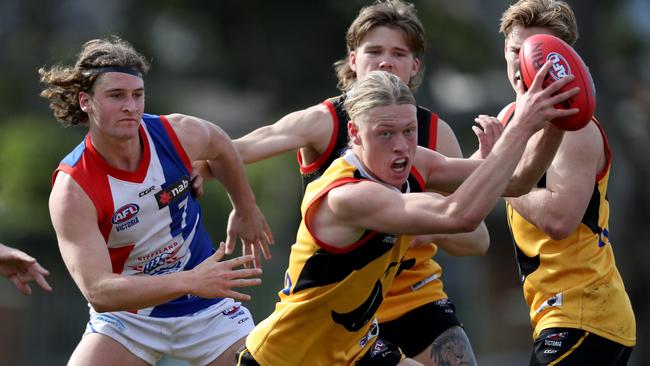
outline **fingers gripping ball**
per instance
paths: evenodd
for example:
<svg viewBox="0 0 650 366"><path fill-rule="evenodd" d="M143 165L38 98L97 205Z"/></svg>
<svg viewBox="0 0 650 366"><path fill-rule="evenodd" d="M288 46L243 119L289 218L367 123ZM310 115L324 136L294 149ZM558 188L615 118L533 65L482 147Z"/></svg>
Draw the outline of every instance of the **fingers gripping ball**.
<svg viewBox="0 0 650 366"><path fill-rule="evenodd" d="M520 69L522 79L526 88L530 87L536 73L544 64L548 60L552 61L553 65L544 80L544 87L565 76L575 75L575 79L562 88L558 93L568 90L577 86L580 88L580 92L566 101L555 106L559 109L579 108L579 112L571 116L555 119L551 121L560 128L571 131L577 130L585 126L591 119L594 113L596 105L596 96L595 87L588 68L573 48L557 37L546 34L537 34L526 39L522 44L519 55Z"/></svg>

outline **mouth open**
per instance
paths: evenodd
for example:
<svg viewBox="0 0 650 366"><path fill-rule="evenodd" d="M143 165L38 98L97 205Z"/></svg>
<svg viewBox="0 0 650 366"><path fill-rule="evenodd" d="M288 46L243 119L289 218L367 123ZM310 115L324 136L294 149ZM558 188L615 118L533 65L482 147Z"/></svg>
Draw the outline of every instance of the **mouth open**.
<svg viewBox="0 0 650 366"><path fill-rule="evenodd" d="M393 161L391 168L395 171L399 172L403 172L406 168L408 164L408 159L406 158L401 158Z"/></svg>

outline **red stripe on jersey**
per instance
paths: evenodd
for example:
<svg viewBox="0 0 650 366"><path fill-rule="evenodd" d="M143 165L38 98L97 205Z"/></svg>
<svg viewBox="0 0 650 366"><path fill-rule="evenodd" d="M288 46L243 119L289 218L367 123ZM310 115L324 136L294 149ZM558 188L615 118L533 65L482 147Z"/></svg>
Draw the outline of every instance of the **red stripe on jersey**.
<svg viewBox="0 0 650 366"><path fill-rule="evenodd" d="M611 150L609 145L608 140L602 127L599 121L593 116L592 120L596 125L599 129L603 139L606 158L606 163L601 171L597 175L596 182L599 182L607 173L611 163Z"/></svg>
<svg viewBox="0 0 650 366"><path fill-rule="evenodd" d="M103 171L104 167L108 166L104 160L97 153L92 146L90 139L90 135L86 135L85 146L86 150L81 159L74 167L64 164L60 164L55 173L53 180L57 177L56 172L62 171L70 175L78 185L82 188L93 204L97 212L97 218L98 226L102 235L107 242L112 227L111 216L114 211L113 200L108 182L107 174ZM150 154L142 154L148 157ZM146 135L144 139L146 142Z"/></svg>
<svg viewBox="0 0 650 366"><path fill-rule="evenodd" d="M305 224L315 243L324 249L337 254L347 253L361 246L378 233L373 231L368 231L357 241L345 247L336 247L322 241L315 235L310 224L312 215L310 210L318 200L322 199L328 192L337 187L350 183L354 183L364 181L364 179L352 178L343 178L333 182L318 193L308 204L305 214Z"/></svg>
<svg viewBox="0 0 650 366"><path fill-rule="evenodd" d="M189 172L193 171L192 170L192 164L186 152L171 125L165 116L161 115L160 118L167 133L170 139L178 154L182 160Z"/></svg>
<svg viewBox="0 0 650 366"><path fill-rule="evenodd" d="M112 268L113 273L118 274L123 273L124 265L135 245L136 244L131 244L126 246L117 248L108 248L110 257L111 258Z"/></svg>
<svg viewBox="0 0 650 366"><path fill-rule="evenodd" d="M432 112L431 113L430 125L429 132L429 144L428 148L431 150L435 151L437 146L438 115Z"/></svg>
<svg viewBox="0 0 650 366"><path fill-rule="evenodd" d="M421 191L425 191L426 189L426 184L424 179L417 169L415 167L413 165L410 172L417 181L420 186Z"/></svg>
<svg viewBox="0 0 650 366"><path fill-rule="evenodd" d="M335 147L338 134L339 126L339 122L337 114L334 106L331 101L327 100L321 103L327 107L330 112L332 116L333 129L331 137L328 145L325 151L313 162L305 166L302 160L302 156L299 149L297 153L297 158L299 165L300 170L302 174L309 174L314 172L320 168L327 160L332 153Z"/></svg>
<svg viewBox="0 0 650 366"><path fill-rule="evenodd" d="M132 172L116 168L107 163L99 152L97 152L91 141L90 133L87 136L85 142L86 149L90 154L95 162L109 175L121 180L137 183L142 183L146 177L151 157L149 142L143 126L139 126L139 132L140 140L142 143L142 157L136 170Z"/></svg>

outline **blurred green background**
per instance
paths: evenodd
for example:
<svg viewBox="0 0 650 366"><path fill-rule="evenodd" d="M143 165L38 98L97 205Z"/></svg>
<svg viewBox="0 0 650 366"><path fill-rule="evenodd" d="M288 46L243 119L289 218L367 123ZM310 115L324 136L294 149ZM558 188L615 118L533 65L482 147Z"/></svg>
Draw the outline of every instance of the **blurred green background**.
<svg viewBox="0 0 650 366"><path fill-rule="evenodd" d="M371 1L296 1L64 0L58 1L2 0L0 10L0 242L20 248L37 258L52 273L49 279L55 291L48 295L37 289L31 297L22 297L6 279L0 278L0 365L64 365L79 339L87 322L87 306L60 258L47 207L51 172L84 135L84 128L61 129L39 94L38 67L60 63L71 64L84 41L112 34L121 35L152 60L152 70L146 78L148 113L165 114L175 112L190 114L215 122L235 138L261 125L274 122L286 113L310 106L338 93L332 63L345 55L344 33L360 8ZM598 93L597 114L605 127L614 153L609 198L612 207L611 236L618 264L636 312L639 341L630 365L650 365L649 303L650 283L650 241L646 220L650 213L649 173L650 155L650 3L646 0L569 0L577 15L581 34L576 48L591 69ZM439 113L454 128L466 156L478 147L470 127L477 113L495 114L514 97L505 75L502 35L497 33L500 16L510 1L431 0L414 2L427 31L428 49L424 62L427 74L417 94L418 102ZM487 256L475 258L453 258L442 253L436 258L443 264L445 288L456 305L481 365L527 365L532 335L501 203L487 219L492 241ZM259 203L275 232L274 260L264 264L263 286L246 291L254 296L248 304L258 322L273 310L299 220L300 180L294 153L247 167ZM224 229L230 206L219 184L209 184L203 202L205 222L215 241L225 239ZM162 364L178 364L171 359Z"/></svg>

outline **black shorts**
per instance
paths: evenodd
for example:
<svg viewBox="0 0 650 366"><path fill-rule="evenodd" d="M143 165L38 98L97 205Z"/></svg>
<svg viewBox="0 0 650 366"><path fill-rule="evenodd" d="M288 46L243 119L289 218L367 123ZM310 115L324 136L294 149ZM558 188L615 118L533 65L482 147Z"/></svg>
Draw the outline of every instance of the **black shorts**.
<svg viewBox="0 0 650 366"><path fill-rule="evenodd" d="M628 347L580 329L564 328L549 328L542 331L539 337L535 340L530 366L547 365L553 362L553 365L579 365L602 366L627 366L633 347Z"/></svg>
<svg viewBox="0 0 650 366"><path fill-rule="evenodd" d="M366 353L356 364L356 366L395 366L399 364L401 360L406 358L398 346L379 337Z"/></svg>
<svg viewBox="0 0 650 366"><path fill-rule="evenodd" d="M456 315L455 307L449 299L443 299L430 303L426 304L415 309L394 320L379 324L379 333L381 338L397 345L404 353L407 357L412 358L416 356L426 349L440 334L453 326L462 326Z"/></svg>
<svg viewBox="0 0 650 366"><path fill-rule="evenodd" d="M378 337L377 339L368 350L364 356L357 362L356 366L397 366L401 360L406 358L397 346L391 343L385 341ZM253 357L246 347L244 345L235 355L234 366L261 366Z"/></svg>

